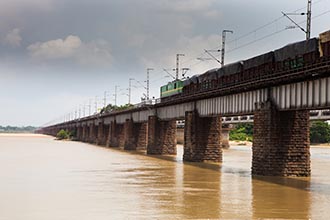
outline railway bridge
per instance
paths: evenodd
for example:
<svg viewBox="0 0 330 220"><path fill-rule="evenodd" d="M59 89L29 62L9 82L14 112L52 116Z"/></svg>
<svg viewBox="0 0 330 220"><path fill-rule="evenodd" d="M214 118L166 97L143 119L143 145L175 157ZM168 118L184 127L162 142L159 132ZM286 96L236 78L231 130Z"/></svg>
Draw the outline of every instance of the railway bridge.
<svg viewBox="0 0 330 220"><path fill-rule="evenodd" d="M252 85L247 90L247 85L243 84L225 89L208 91L181 97L152 105L146 105L123 111L95 115L42 128L41 133L56 135L60 129L66 129L75 132L77 140L93 143L110 147L121 147L126 150L146 150L146 153L155 155L176 154L176 120L185 120L184 133L184 161L198 162L209 161L222 162L221 138L222 124L227 122L221 119L236 116L253 115L254 135L252 151L252 175L281 176L310 176L311 171L310 162L309 123L310 111L330 108L330 65L328 61L320 65L289 72L282 76L278 75L267 84L260 82L248 82ZM300 76L293 78L296 80L288 80L292 76Z"/></svg>

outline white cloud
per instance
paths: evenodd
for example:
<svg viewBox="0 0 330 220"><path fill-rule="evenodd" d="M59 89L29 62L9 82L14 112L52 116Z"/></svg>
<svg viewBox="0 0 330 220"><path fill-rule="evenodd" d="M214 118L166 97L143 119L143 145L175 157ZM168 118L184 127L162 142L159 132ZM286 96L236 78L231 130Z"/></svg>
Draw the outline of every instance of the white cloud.
<svg viewBox="0 0 330 220"><path fill-rule="evenodd" d="M77 63L87 66L110 66L112 59L111 51L109 43L103 40L93 41L85 43L77 36L70 35L64 39L60 39L52 40L45 42L38 42L31 45L26 48L29 52L30 56L36 60L44 61L47 60L56 60L71 59Z"/></svg>
<svg viewBox="0 0 330 220"><path fill-rule="evenodd" d="M82 43L79 37L70 35L66 39L62 39L52 40L45 42L38 42L31 45L27 48L30 53L31 56L35 58L44 59L55 59L68 58L72 56L75 52L81 45Z"/></svg>
<svg viewBox="0 0 330 220"><path fill-rule="evenodd" d="M3 42L6 46L7 45L14 47L19 47L21 45L22 37L20 35L20 29L16 28L8 32L6 36L4 37Z"/></svg>

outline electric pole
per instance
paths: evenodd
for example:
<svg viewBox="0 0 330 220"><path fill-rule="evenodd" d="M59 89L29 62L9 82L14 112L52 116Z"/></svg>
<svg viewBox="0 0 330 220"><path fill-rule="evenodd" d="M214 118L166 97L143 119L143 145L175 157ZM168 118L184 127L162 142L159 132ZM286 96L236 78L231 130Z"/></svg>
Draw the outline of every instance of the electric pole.
<svg viewBox="0 0 330 220"><path fill-rule="evenodd" d="M128 95L128 104L131 104L131 84L132 80L135 80L133 78L129 78L129 82Z"/></svg>
<svg viewBox="0 0 330 220"><path fill-rule="evenodd" d="M146 99L149 100L149 95L150 83L149 76L150 78L149 74L150 76L150 71L154 70L152 69L154 68L147 68L147 82L146 80L147 86L147 95Z"/></svg>
<svg viewBox="0 0 330 220"><path fill-rule="evenodd" d="M309 40L310 39L311 29L311 21L312 5L312 0L308 0L307 13L307 20L306 35L306 40Z"/></svg>
<svg viewBox="0 0 330 220"><path fill-rule="evenodd" d="M176 67L175 72L176 70L176 75L175 79L178 80L179 78L179 57L182 56L186 56L183 54L176 54Z"/></svg>
<svg viewBox="0 0 330 220"><path fill-rule="evenodd" d="M232 33L233 35L233 31L231 30L223 30L222 33L222 43L221 58L221 67L225 66L224 65L225 53L225 47L226 33Z"/></svg>
<svg viewBox="0 0 330 220"><path fill-rule="evenodd" d="M98 105L97 107L98 102L97 104L97 98L99 97L95 96L95 113L97 113L97 109Z"/></svg>
<svg viewBox="0 0 330 220"><path fill-rule="evenodd" d="M106 101L107 91L104 91L104 100L103 98L104 104L104 108L106 108Z"/></svg>
<svg viewBox="0 0 330 220"><path fill-rule="evenodd" d="M115 88L115 92L114 97L115 106L117 106L117 91L118 87L116 84Z"/></svg>
<svg viewBox="0 0 330 220"><path fill-rule="evenodd" d="M104 91L104 96L103 103L104 101L103 105L104 103L104 108L108 107L107 106L107 98L110 92L108 91Z"/></svg>
<svg viewBox="0 0 330 220"><path fill-rule="evenodd" d="M91 111L92 99L89 99L89 106L88 104L89 110L89 117L91 115Z"/></svg>
<svg viewBox="0 0 330 220"><path fill-rule="evenodd" d="M308 40L310 39L311 31L311 22L312 4L312 0L308 0L307 11L307 13L286 13L282 12L282 14L290 20L295 26L288 26L287 29L292 29L297 27L306 34L306 40ZM289 15L306 15L307 19L306 24L306 29L305 29L296 22L291 18L290 19Z"/></svg>

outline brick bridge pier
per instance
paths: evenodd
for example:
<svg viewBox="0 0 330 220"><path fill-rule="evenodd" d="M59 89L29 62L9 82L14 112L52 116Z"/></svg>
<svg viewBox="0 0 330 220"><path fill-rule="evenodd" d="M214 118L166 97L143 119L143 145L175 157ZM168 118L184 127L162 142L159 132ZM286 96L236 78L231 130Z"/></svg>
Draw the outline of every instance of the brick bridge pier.
<svg viewBox="0 0 330 220"><path fill-rule="evenodd" d="M311 171L310 166L309 123L309 114L308 110L280 111L269 101L258 104L258 108L254 113L254 137L252 151L252 175L277 176L310 176ZM127 150L144 150L147 154L154 155L176 155L176 120L162 120L156 116L149 116L148 120L144 122L134 122L133 119L128 119L122 123L118 123L114 120L106 124L103 119L97 123L83 124L58 127L45 130L44 133L55 135L61 128L76 132L76 139L81 141L109 147L117 147ZM222 127L221 115L203 117L196 111L186 111L185 116L184 139L184 148L183 161L200 162L207 161L222 162L222 148L228 147L228 135L229 129Z"/></svg>
<svg viewBox="0 0 330 220"><path fill-rule="evenodd" d="M278 111L273 103L269 101L261 104L260 108L254 113L254 136L253 143L252 174L256 175L271 176L310 176L311 172L310 163L309 121L309 110L289 111Z"/></svg>

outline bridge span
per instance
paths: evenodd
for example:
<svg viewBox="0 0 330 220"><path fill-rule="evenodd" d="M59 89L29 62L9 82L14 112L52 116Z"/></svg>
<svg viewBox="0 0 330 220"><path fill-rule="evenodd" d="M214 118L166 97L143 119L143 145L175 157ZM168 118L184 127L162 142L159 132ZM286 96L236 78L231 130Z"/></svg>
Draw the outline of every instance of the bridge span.
<svg viewBox="0 0 330 220"><path fill-rule="evenodd" d="M111 147L121 147L126 150L132 150L143 149L148 154L160 155L165 154L176 154L176 120L185 120L184 133L184 161L200 162L205 161L222 162L222 156L221 139L222 123L230 123L225 119L229 117L250 115L249 120L253 114L254 129L252 175L285 176L310 176L309 116L311 111L330 108L330 64L322 65L322 72L314 68L293 73L302 76L309 71L314 73L294 81L269 85L256 84L255 89L244 90L244 86L219 91L215 90L163 102L152 105L146 105L123 111L95 115L42 128L41 133L56 135L60 129L66 129L74 132L78 140ZM312 115L315 119L319 116Z"/></svg>
<svg viewBox="0 0 330 220"><path fill-rule="evenodd" d="M234 116L222 117L222 123L225 124L229 124L248 123L253 123L254 116L252 115L242 115L238 116ZM311 121L320 120L321 120L325 121L330 120L330 110L326 109L328 110L313 110L309 112L309 117Z"/></svg>

